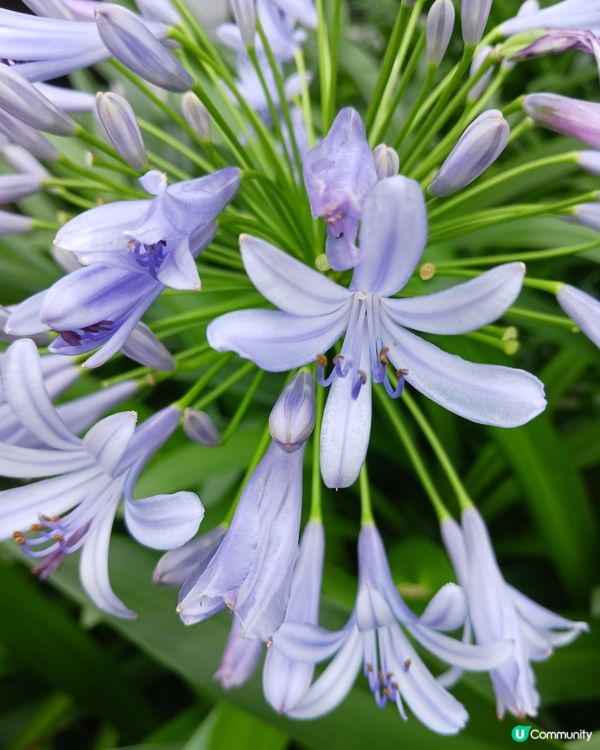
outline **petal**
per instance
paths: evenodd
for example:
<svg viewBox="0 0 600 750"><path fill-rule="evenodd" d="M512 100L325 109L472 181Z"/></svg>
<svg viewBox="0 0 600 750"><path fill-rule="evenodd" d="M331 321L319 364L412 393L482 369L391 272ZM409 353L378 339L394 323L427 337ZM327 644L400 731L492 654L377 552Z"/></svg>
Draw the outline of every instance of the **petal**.
<svg viewBox="0 0 600 750"><path fill-rule="evenodd" d="M106 388L102 388L98 391L58 406L57 410L63 421L74 434L78 434L100 419L104 413L134 395L139 389L139 385L134 381L125 381Z"/></svg>
<svg viewBox="0 0 600 750"><path fill-rule="evenodd" d="M263 691L266 699L278 713L285 713L294 707L302 698L308 689L314 673L314 665L308 662L291 661L286 657L273 644L268 648L263 670Z"/></svg>
<svg viewBox="0 0 600 750"><path fill-rule="evenodd" d="M158 495L138 500L128 499L125 504L125 520L129 531L133 537L142 544L153 549L171 549L179 547L195 535L204 516L204 509L197 495L191 492L179 492L172 494Z"/></svg>
<svg viewBox="0 0 600 750"><path fill-rule="evenodd" d="M292 710L287 715L297 719L307 719L321 716L329 712L342 702L351 689L361 665L363 653L362 644L362 638L357 629L352 629L338 653L305 694L300 702L294 706Z"/></svg>
<svg viewBox="0 0 600 750"><path fill-rule="evenodd" d="M495 365L475 364L452 355L392 324L386 326L391 344L388 356L396 368L409 370L405 380L419 391L445 408L474 422L503 427L515 427L526 423L543 411L545 404L543 384L531 374L522 370Z"/></svg>
<svg viewBox="0 0 600 750"><path fill-rule="evenodd" d="M561 307L577 324L581 330L596 346L600 348L600 302L588 294L576 288L566 284L562 284L557 294L557 299Z"/></svg>
<svg viewBox="0 0 600 750"><path fill-rule="evenodd" d="M47 446L61 450L72 450L80 446L80 441L70 431L61 419L53 405L44 386L39 357L35 344L29 339L22 339L13 343L6 352L2 360L1 374L5 397L11 408L26 428Z"/></svg>
<svg viewBox="0 0 600 750"><path fill-rule="evenodd" d="M121 348L123 354L134 361L151 368L161 371L172 371L176 365L173 357L168 350L145 324L138 322L124 344Z"/></svg>
<svg viewBox="0 0 600 750"><path fill-rule="evenodd" d="M45 290L28 298L12 309L11 313L5 326L5 331L11 335L18 336L29 336L48 331L49 327L41 321L40 312L43 300L47 291Z"/></svg>
<svg viewBox="0 0 600 750"><path fill-rule="evenodd" d="M193 572L196 577L205 569L220 545L227 530L223 525L219 525L210 531L176 549L172 549L162 556L156 566L153 573L153 581L158 584L173 585L182 585Z"/></svg>
<svg viewBox="0 0 600 750"><path fill-rule="evenodd" d="M399 325L425 332L441 334L459 334L474 330L490 323L500 317L519 295L526 267L521 263L511 263L496 267L478 277L440 292L406 299L385 299L382 303L391 319Z"/></svg>
<svg viewBox="0 0 600 750"><path fill-rule="evenodd" d="M317 663L332 657L340 648L348 636L353 626L353 621L340 631L330 631L316 625L303 622L286 621L273 638L273 644L288 658L293 661Z"/></svg>
<svg viewBox="0 0 600 750"><path fill-rule="evenodd" d="M372 405L371 382L371 369L369 359L369 340L363 336L360 368L366 378L356 399L352 399L353 379L354 375L353 370L344 377L336 377L331 385L324 412L320 438L320 460L322 477L326 486L337 489L350 486L356 481L365 459L368 447L371 427Z"/></svg>
<svg viewBox="0 0 600 750"><path fill-rule="evenodd" d="M499 667L512 657L514 653L514 643L509 640L501 640L483 645L474 645L457 640L423 625L417 624L406 627L412 636L426 649L439 658L448 663L470 671L487 671Z"/></svg>
<svg viewBox="0 0 600 750"><path fill-rule="evenodd" d="M176 246L168 254L160 268L157 274L158 280L163 284L174 289L199 290L201 285L197 267L193 256L190 250L188 238L184 238L178 242Z"/></svg>
<svg viewBox="0 0 600 750"><path fill-rule="evenodd" d="M427 217L422 190L417 182L401 176L381 180L371 191L365 202L360 233L360 257L353 276L351 289L376 293L384 298L395 293L406 284L422 254L427 240Z"/></svg>
<svg viewBox="0 0 600 750"><path fill-rule="evenodd" d="M419 624L437 630L449 631L454 630L463 625L467 616L467 602L462 588L449 582L443 586L431 600L422 614L419 618Z"/></svg>
<svg viewBox="0 0 600 750"><path fill-rule="evenodd" d="M589 632L589 627L587 623L580 621L573 621L549 610L531 599L513 587L508 585L509 594L520 615L531 623L535 628L546 630L559 629L568 631L567 635L572 634L573 638L583 632Z"/></svg>
<svg viewBox="0 0 600 750"><path fill-rule="evenodd" d="M361 632L378 630L376 629L390 625L395 619L393 614L387 602L382 594L368 582L361 586L356 602L356 625Z"/></svg>
<svg viewBox="0 0 600 750"><path fill-rule="evenodd" d="M295 259L263 240L249 235L240 235L240 247L245 268L254 285L269 302L284 311L295 315L310 316L324 315L338 310L349 298L350 292L327 278L324 274L320 273Z"/></svg>
<svg viewBox="0 0 600 750"><path fill-rule="evenodd" d="M339 311L326 315L305 318L283 312L263 310L244 310L226 314L211 322L207 329L207 338L210 345L218 351L234 351L241 356L251 360L264 369L275 372L288 370L315 361L317 355L327 351L341 336L347 324L350 302Z"/></svg>
<svg viewBox="0 0 600 750"><path fill-rule="evenodd" d="M110 538L116 508L120 495L120 487L111 484L105 494L101 515L93 526L83 547L80 562L80 576L83 587L94 603L98 608L116 617L126 619L132 619L136 617L136 613L126 607L123 603L114 593L110 584L108 566L108 557Z"/></svg>
<svg viewBox="0 0 600 750"><path fill-rule="evenodd" d="M93 465L93 460L80 450L60 451L24 447L4 443L0 443L0 476L27 479L42 477L47 477L88 468Z"/></svg>
<svg viewBox="0 0 600 750"><path fill-rule="evenodd" d="M94 109L95 101L95 97L91 94L87 92L69 88L60 87L43 83L37 83L36 88L58 108L70 113L83 113L90 112Z"/></svg>
<svg viewBox="0 0 600 750"><path fill-rule="evenodd" d="M121 460L126 449L130 443L134 433L138 414L134 411L129 411L108 416L96 424L88 431L83 440L83 446L86 452L95 459L109 476L115 476L115 472Z"/></svg>

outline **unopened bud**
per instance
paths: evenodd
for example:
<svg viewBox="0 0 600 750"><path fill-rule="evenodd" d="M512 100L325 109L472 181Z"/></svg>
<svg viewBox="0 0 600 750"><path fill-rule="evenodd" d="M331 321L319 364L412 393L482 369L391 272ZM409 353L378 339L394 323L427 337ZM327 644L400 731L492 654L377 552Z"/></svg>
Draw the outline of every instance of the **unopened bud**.
<svg viewBox="0 0 600 750"><path fill-rule="evenodd" d="M600 203L583 203L585 204L580 204L571 209L571 214L568 218L595 230L600 231Z"/></svg>
<svg viewBox="0 0 600 750"><path fill-rule="evenodd" d="M41 177L45 177L50 176L48 172L38 160L35 156L21 146L7 142L2 149L2 155L9 165L19 173L35 174Z"/></svg>
<svg viewBox="0 0 600 750"><path fill-rule="evenodd" d="M39 132L8 113L0 109L0 130L14 143L29 151L34 156L40 159L48 161L54 161L58 158L59 153L55 146L43 137Z"/></svg>
<svg viewBox="0 0 600 750"><path fill-rule="evenodd" d="M253 47L256 33L256 15L255 0L230 0L230 5L233 16L243 41L247 48Z"/></svg>
<svg viewBox="0 0 600 750"><path fill-rule="evenodd" d="M578 139L594 148L600 148L600 103L584 101L550 93L535 93L525 96L523 106L524 110L536 123L556 132Z"/></svg>
<svg viewBox="0 0 600 750"><path fill-rule="evenodd" d="M2 236L6 235L23 234L31 232L34 228L33 221L30 217L10 212L0 211L0 235Z"/></svg>
<svg viewBox="0 0 600 750"><path fill-rule="evenodd" d="M211 142L211 120L208 111L204 105L194 92L188 91L183 96L181 102L182 115L191 129L195 132L199 139L204 142Z"/></svg>
<svg viewBox="0 0 600 750"><path fill-rule="evenodd" d="M477 45L481 39L487 23L492 4L492 0L461 0L461 23L463 39L466 45Z"/></svg>
<svg viewBox="0 0 600 750"><path fill-rule="evenodd" d="M558 303L565 313L576 323L579 328L596 346L600 348L600 301L588 294L578 289L567 284L562 284L558 290L556 295Z"/></svg>
<svg viewBox="0 0 600 750"><path fill-rule="evenodd" d="M499 110L488 110L473 121L465 131L454 148L444 162L430 186L429 191L433 196L440 197L450 195L474 181L497 159L507 145L510 132L510 127Z"/></svg>
<svg viewBox="0 0 600 750"><path fill-rule="evenodd" d="M221 435L213 420L206 412L191 408L186 408L183 417L183 429L188 438L200 445L207 447L215 447L221 445Z"/></svg>
<svg viewBox="0 0 600 750"><path fill-rule="evenodd" d="M111 92L106 93L100 92L96 96L96 114L106 136L127 164L140 171L145 169L147 165L147 157L144 142L132 107L124 97Z"/></svg>
<svg viewBox="0 0 600 750"><path fill-rule="evenodd" d="M0 64L0 107L15 117L33 128L58 135L71 135L77 124L65 113L58 108L31 83L17 72L19 66L11 66L4 64Z"/></svg>
<svg viewBox="0 0 600 750"><path fill-rule="evenodd" d="M427 61L436 65L439 65L443 59L448 47L453 31L455 19L455 12L453 3L449 0L435 0L427 16L426 29Z"/></svg>
<svg viewBox="0 0 600 750"><path fill-rule="evenodd" d="M143 79L165 89L173 91L186 91L193 86L193 79L189 74L161 44L139 17L122 6L104 4L96 6L96 22L98 31L104 45L119 61Z"/></svg>
<svg viewBox="0 0 600 750"><path fill-rule="evenodd" d="M470 90L467 96L468 101L473 102L480 98L481 94L484 92L488 85L493 72L493 66L490 66L482 75ZM486 45L477 51L473 59L470 70L470 76L473 77L487 60L492 52L492 46Z"/></svg>
<svg viewBox="0 0 600 750"><path fill-rule="evenodd" d="M0 175L0 205L15 202L39 192L41 187L42 179L39 175L31 174L12 174L10 175Z"/></svg>
<svg viewBox="0 0 600 750"><path fill-rule="evenodd" d="M373 151L375 169L379 180L398 175L399 171L399 157L396 151L392 148L384 144L379 144Z"/></svg>
<svg viewBox="0 0 600 750"><path fill-rule="evenodd" d="M278 399L271 412L269 419L269 426L272 438L287 452L293 452L301 447L311 434L315 424L315 397L313 379L309 372L304 371L296 375L286 387Z"/></svg>
<svg viewBox="0 0 600 750"><path fill-rule="evenodd" d="M581 168L597 176L600 176L600 151L582 151L577 154L577 162Z"/></svg>
<svg viewBox="0 0 600 750"><path fill-rule="evenodd" d="M181 17L172 5L171 0L136 0L136 4L141 14L145 17L151 20L160 22L171 25L176 25L181 21Z"/></svg>

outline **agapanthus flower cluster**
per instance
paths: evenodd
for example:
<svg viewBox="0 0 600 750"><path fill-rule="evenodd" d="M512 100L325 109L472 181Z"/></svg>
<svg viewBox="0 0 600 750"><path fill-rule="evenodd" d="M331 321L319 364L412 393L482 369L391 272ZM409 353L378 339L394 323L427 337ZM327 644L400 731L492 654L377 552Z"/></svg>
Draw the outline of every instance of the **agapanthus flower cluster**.
<svg viewBox="0 0 600 750"><path fill-rule="evenodd" d="M599 103L524 87L518 98L505 99L503 86L531 58L576 50L600 60L599 3L565 0L542 8L531 0L493 29L489 21L493 0L436 1L402 0L366 104L339 85L338 53L344 30L339 1L330 14L312 0L231 0L232 20L216 29L205 28L183 0L138 0L136 11L114 2L29 0L32 15L0 9L0 146L7 169L0 177L0 234L38 236L56 269L55 280L24 299L2 300L0 474L21 482L0 492L1 538L14 540L44 579L58 572L65 557L79 551L81 583L96 607L117 618L135 616L111 589L108 573L109 542L121 506L128 533L144 546L167 551L154 568L155 583L180 587L175 612L189 626L229 609L232 628L216 678L226 690L245 683L262 662L264 697L275 710L295 719L319 718L342 702L362 671L378 708L394 703L402 720L412 715L435 733L456 734L467 724L469 710L450 691L464 671L488 672L499 715L535 716L540 705L533 665L587 630L587 624L553 613L507 583L498 565L488 531L418 404L427 398L464 421L509 430L533 421L547 407L542 380L514 360L518 346L504 321L532 317L579 331L600 348L600 303L588 289L536 275L536 262L598 248L596 237L576 245L481 256L470 252L469 236L489 227L500 237L507 221L528 217L575 222L600 232L600 192L561 185L533 203L517 180L560 164L590 182L600 174ZM395 415L413 415L453 482L461 509L460 524L425 479L457 582L447 581L419 613L402 598L389 564L367 476L371 432L395 423ZM260 383L269 383L270 416L261 411L265 431L245 474L231 491L225 518L208 515L194 491L134 498L138 475L178 428L204 452L224 447L249 414ZM340 491L359 507L356 601L340 629L325 629L319 619L327 530L321 511L321 485ZM532 127L570 137L541 158L529 158L520 144ZM55 216L30 214L27 199L40 194L53 201ZM528 309L529 300L547 295L568 317ZM227 419L211 408L225 392L238 406ZM85 366L88 395L64 401ZM68 88L47 82L97 66L103 78L72 75ZM150 415L138 424L136 411L113 411L134 397ZM466 337L480 345L472 361L457 354ZM466 237L461 258L447 249ZM102 91L84 86L102 79ZM533 296L517 302L525 286Z"/></svg>

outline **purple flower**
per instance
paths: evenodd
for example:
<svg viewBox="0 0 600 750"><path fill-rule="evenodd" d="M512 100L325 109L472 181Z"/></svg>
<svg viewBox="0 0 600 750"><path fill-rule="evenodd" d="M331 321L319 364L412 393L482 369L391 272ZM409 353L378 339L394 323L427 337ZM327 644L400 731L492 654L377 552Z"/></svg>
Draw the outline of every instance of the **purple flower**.
<svg viewBox="0 0 600 750"><path fill-rule="evenodd" d="M357 111L351 108L344 108L336 117L327 135L309 151L304 160L304 180L313 218L323 217L327 226L327 256L330 267L335 270L345 270L356 265L358 258L358 250L355 244L359 220L362 215L365 198L378 181L373 154L367 141L364 125Z"/></svg>
<svg viewBox="0 0 600 750"><path fill-rule="evenodd" d="M306 719L320 716L330 711L342 701L350 690L362 665L377 706L382 707L388 702L395 703L402 718L406 719L405 703L422 723L439 734L454 734L462 729L468 718L464 707L440 685L427 668L406 635L405 630L422 646L443 661L471 670L482 671L501 664L510 657L512 646L507 640L477 648L455 640L438 631L453 630L461 625L466 615L464 596L460 588L452 584L444 585L419 618L413 613L400 596L391 575L381 539L375 526L368 524L361 529L358 545L359 567L359 586L355 607L346 626L339 632L330 632L302 622L286 622L274 637L273 644L292 661L312 664L334 657L311 686L286 713L293 718Z"/></svg>
<svg viewBox="0 0 600 750"><path fill-rule="evenodd" d="M219 525L201 536L188 542L180 547L166 552L160 559L155 568L153 575L154 583L181 587L192 573L199 575L206 567L218 549L227 531L227 526Z"/></svg>
<svg viewBox="0 0 600 750"><path fill-rule="evenodd" d="M600 77L600 41L594 32L585 30L562 30L558 29L547 33L516 53L515 58L531 58L546 55L560 54L565 51L575 50L584 52L594 56Z"/></svg>
<svg viewBox="0 0 600 750"><path fill-rule="evenodd" d="M535 122L551 130L580 140L594 148L600 148L600 104L571 98L551 93L535 93L525 96L524 103L524 110Z"/></svg>
<svg viewBox="0 0 600 750"><path fill-rule="evenodd" d="M521 287L525 267L518 263L504 264L455 287L434 294L402 299L391 297L407 283L423 251L427 232L423 196L417 183L401 176L380 181L366 200L361 230L361 255L348 290L260 239L242 235L240 248L247 273L264 296L280 310L242 310L219 317L206 329L209 342L217 351L234 351L270 371L284 371L318 360L322 384L332 384L324 414L321 435L321 471L327 487L347 487L355 481L364 460L369 440L371 420L371 379L384 385L391 396L398 396L405 381L452 412L479 423L508 427L524 424L543 410L545 403L541 381L522 370L493 365L474 364L447 353L407 331L409 327L426 333L459 334L479 328L498 318L513 303ZM324 379L325 354L344 334L344 341L330 377ZM394 390L386 373L390 362L399 374L399 386Z"/></svg>
<svg viewBox="0 0 600 750"><path fill-rule="evenodd" d="M243 685L254 673L264 646L260 640L246 637L242 634L239 618L234 617L227 643L218 670L215 674L215 678L222 686L226 690Z"/></svg>
<svg viewBox="0 0 600 750"><path fill-rule="evenodd" d="M600 30L600 0L564 0L535 12L523 13L501 24L500 29L503 34L511 35L532 29L545 29Z"/></svg>
<svg viewBox="0 0 600 750"><path fill-rule="evenodd" d="M313 0L271 0L271 2L283 11L288 17L301 24L309 28L316 28L317 24L317 14Z"/></svg>
<svg viewBox="0 0 600 750"><path fill-rule="evenodd" d="M61 228L55 239L56 246L72 253L85 267L70 273L47 290L21 303L10 318L6 327L8 334L27 335L52 328L62 334L51 344L51 351L63 354L80 354L101 347L87 362L88 368L101 365L127 342L143 314L166 286L179 289L192 289L201 287L194 258L212 241L216 228L215 219L236 193L239 183L239 170L228 167L202 178L181 182L167 188L165 176L152 170L139 180L145 189L157 197L150 200L122 201L93 208L76 217Z"/></svg>
<svg viewBox="0 0 600 750"><path fill-rule="evenodd" d="M289 597L294 563L297 553L302 496L302 472L304 445L289 453L273 442L247 482L228 530L220 545L207 564L191 574L180 592L177 610L185 624L192 624L208 618L226 606L233 610L241 625L241 634L245 637L268 641L283 621ZM289 397L285 390L280 399Z"/></svg>
<svg viewBox="0 0 600 750"><path fill-rule="evenodd" d="M568 284L562 284L559 289L556 296L560 306L573 320L585 335L600 349L600 302L590 295Z"/></svg>
<svg viewBox="0 0 600 750"><path fill-rule="evenodd" d="M284 622L316 625L318 621L319 604L325 543L322 523L311 520L306 526L302 538L293 576L290 597ZM296 705L309 688L314 672L314 663L290 659L279 649L275 640L268 649L263 671L263 688L266 699L278 713L286 713Z"/></svg>
<svg viewBox="0 0 600 750"><path fill-rule="evenodd" d="M570 621L540 606L508 584L502 576L483 520L475 508L469 508L462 513L462 529L453 519L445 519L441 526L442 536L460 583L466 594L470 620L477 644L486 645L507 638L514 644L514 652L506 662L489 670L496 697L498 717L502 718L506 709L518 717L536 714L540 698L535 688L535 678L529 662L548 659L554 647L568 644L588 628L587 623Z"/></svg>
<svg viewBox="0 0 600 750"><path fill-rule="evenodd" d="M237 76L236 84L239 92L250 107L257 112L265 123L271 124L271 113L265 91L257 73L250 59L245 55L239 55L236 68ZM265 57L260 55L259 60L266 86L275 107L279 112L281 108L280 98L273 73ZM299 94L301 89L301 77L297 74L293 74L284 81L284 94L287 101L291 100Z"/></svg>
<svg viewBox="0 0 600 750"><path fill-rule="evenodd" d="M39 560L35 570L43 579L53 573L66 556L81 548L80 575L84 588L97 606L115 616L129 618L135 616L112 591L108 575L108 550L112 525L121 497L125 495L125 520L131 534L145 546L161 549L179 546L196 533L204 512L196 494L185 492L133 500L132 494L136 479L143 466L174 430L179 420L179 411L172 407L164 409L136 428L136 412L118 413L98 421L81 440L74 434L53 406L45 388L37 351L33 342L25 339L13 343L2 360L1 373L4 398L22 425L44 447L29 447L25 445L0 443L0 473L7 477L34 479L47 478L0 493L1 522L0 537L5 538L12 536L29 557Z"/></svg>

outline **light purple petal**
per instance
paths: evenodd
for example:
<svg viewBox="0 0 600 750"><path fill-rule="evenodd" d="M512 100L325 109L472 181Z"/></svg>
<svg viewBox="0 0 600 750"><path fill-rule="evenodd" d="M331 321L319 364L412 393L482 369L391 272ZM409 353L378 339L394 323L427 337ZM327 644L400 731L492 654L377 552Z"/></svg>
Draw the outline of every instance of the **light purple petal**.
<svg viewBox="0 0 600 750"><path fill-rule="evenodd" d="M41 477L48 477L91 467L93 463L92 459L80 450L58 451L36 448L23 447L4 443L0 443L0 476L29 479Z"/></svg>
<svg viewBox="0 0 600 750"><path fill-rule="evenodd" d="M419 624L436 630L451 631L456 629L463 625L467 614L467 604L463 590L455 584L447 583L433 597L419 618Z"/></svg>
<svg viewBox="0 0 600 750"><path fill-rule="evenodd" d="M169 585L182 585L194 571L197 577L205 569L221 543L227 530L223 525L219 525L210 531L176 549L172 549L162 556L156 566L153 573L153 579L155 583Z"/></svg>
<svg viewBox="0 0 600 750"><path fill-rule="evenodd" d="M28 298L12 309L12 311L5 326L6 333L15 336L28 336L46 332L50 329L46 324L41 321L40 315L41 307L46 293L46 289Z"/></svg>
<svg viewBox="0 0 600 750"><path fill-rule="evenodd" d="M134 411L116 413L107 417L98 422L88 431L83 440L83 446L86 452L95 459L109 476L113 477L127 447L130 443L134 433L138 414Z"/></svg>
<svg viewBox="0 0 600 750"><path fill-rule="evenodd" d="M591 296L580 290L567 284L563 284L560 288L556 296L561 307L576 323L583 332L596 346L600 348L600 302Z"/></svg>
<svg viewBox="0 0 600 750"><path fill-rule="evenodd" d="M351 288L357 291L374 292L383 297L393 295L406 284L423 252L427 237L427 218L423 196L419 183L401 176L380 180L366 198L360 234L360 257L353 276Z"/></svg>
<svg viewBox="0 0 600 750"><path fill-rule="evenodd" d="M58 406L57 411L66 425L74 434L78 434L101 418L103 414L135 394L139 389L138 383L134 381L125 381L105 388L101 388L95 392Z"/></svg>
<svg viewBox="0 0 600 750"><path fill-rule="evenodd" d="M496 267L478 277L442 291L422 296L402 299L385 299L382 303L391 319L399 325L425 332L443 334L458 334L474 330L490 323L500 317L519 295L526 267L521 263L510 263Z"/></svg>
<svg viewBox="0 0 600 750"><path fill-rule="evenodd" d="M173 357L168 350L145 324L139 322L134 328L121 349L124 355L136 362L160 371L172 371L176 365Z"/></svg>
<svg viewBox="0 0 600 750"><path fill-rule="evenodd" d="M184 544L195 535L204 516L204 509L197 496L191 492L177 492L179 493L158 495L138 500L127 499L125 505L125 519L129 532L138 542L154 549L173 549Z"/></svg>

